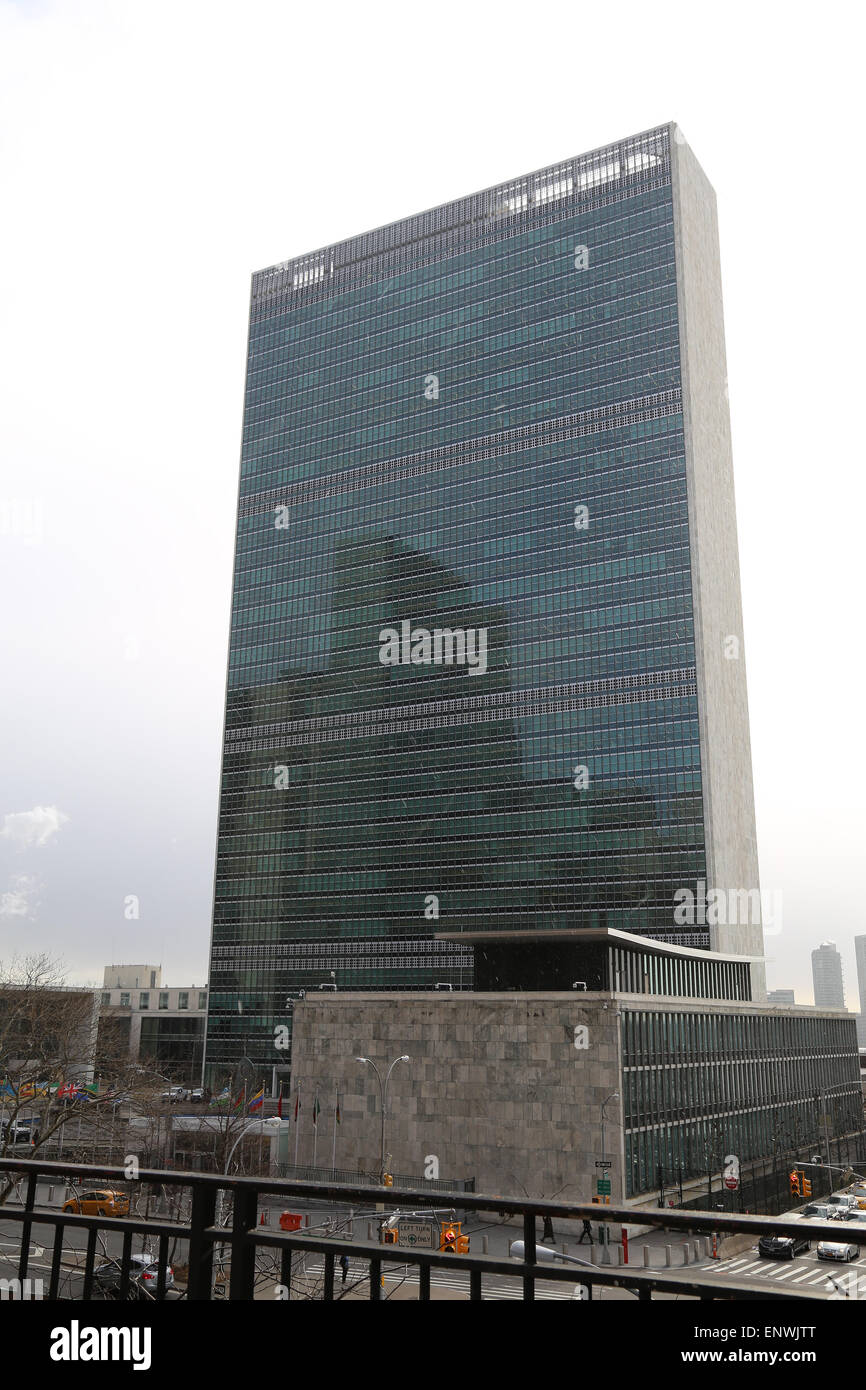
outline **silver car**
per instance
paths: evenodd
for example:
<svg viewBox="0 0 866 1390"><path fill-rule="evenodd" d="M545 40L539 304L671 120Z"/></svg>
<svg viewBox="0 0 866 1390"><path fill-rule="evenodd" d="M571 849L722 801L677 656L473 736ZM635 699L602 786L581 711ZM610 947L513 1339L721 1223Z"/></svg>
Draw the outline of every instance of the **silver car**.
<svg viewBox="0 0 866 1390"><path fill-rule="evenodd" d="M859 1246L838 1241L822 1240L817 1244L817 1255L819 1259L847 1262L858 1259Z"/></svg>

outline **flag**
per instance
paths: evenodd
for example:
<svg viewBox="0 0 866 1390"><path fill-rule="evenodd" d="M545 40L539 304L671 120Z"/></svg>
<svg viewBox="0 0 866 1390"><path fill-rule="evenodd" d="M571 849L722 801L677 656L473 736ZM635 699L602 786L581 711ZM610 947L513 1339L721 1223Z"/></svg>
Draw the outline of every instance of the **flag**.
<svg viewBox="0 0 866 1390"><path fill-rule="evenodd" d="M299 1115L299 1111L301 1107L300 1096L300 1090L296 1096L295 1104L294 1109L294 1119L297 1124Z"/></svg>
<svg viewBox="0 0 866 1390"><path fill-rule="evenodd" d="M341 1124L341 1112L339 1100L339 1092L337 1092L335 1114L335 1120L337 1124Z"/></svg>
<svg viewBox="0 0 866 1390"><path fill-rule="evenodd" d="M313 1125L317 1126L317 1119L320 1112L320 1106L318 1097L318 1093L316 1093L313 1108Z"/></svg>
<svg viewBox="0 0 866 1390"><path fill-rule="evenodd" d="M244 1085L235 1103L233 1108L235 1114L242 1112L245 1102L245 1087Z"/></svg>
<svg viewBox="0 0 866 1390"><path fill-rule="evenodd" d="M256 1094L251 1099L249 1103L249 1109L251 1112L261 1108L263 1104L264 1087L262 1086Z"/></svg>

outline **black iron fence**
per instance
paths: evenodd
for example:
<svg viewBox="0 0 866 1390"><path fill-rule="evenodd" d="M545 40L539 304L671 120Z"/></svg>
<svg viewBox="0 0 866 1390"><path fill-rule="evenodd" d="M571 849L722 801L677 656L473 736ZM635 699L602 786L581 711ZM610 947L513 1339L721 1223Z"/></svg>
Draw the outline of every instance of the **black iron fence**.
<svg viewBox="0 0 866 1390"><path fill-rule="evenodd" d="M140 1170L132 1180L123 1168L0 1158L0 1185L15 1173L21 1201L0 1207L0 1223L19 1232L12 1259L19 1289L33 1281L38 1249L40 1270L48 1269L46 1298L146 1297L158 1301L177 1295L199 1302L222 1296L241 1301L262 1297L311 1297L308 1284L298 1292L298 1257L314 1254L321 1272L315 1296L326 1301L337 1298L335 1272L344 1255L365 1268L363 1295L374 1301L384 1298L383 1275L386 1266L411 1266L421 1301L430 1299L431 1274L438 1270L461 1271L471 1300L483 1300L485 1278L518 1281L524 1300L534 1300L537 1285L550 1281L581 1286L589 1299L596 1287L622 1287L644 1300L663 1294L705 1299L823 1299L821 1292L777 1286L760 1289L719 1272L709 1279L696 1268L651 1270L606 1265L539 1263L536 1241L540 1222L639 1224L697 1236L785 1234L827 1239L825 1223L726 1213L670 1210L638 1211L634 1208L513 1199L497 1196L338 1183ZM262 1224L263 1209L304 1203L333 1206L335 1212L349 1208L380 1208L382 1226L398 1207L420 1213L453 1205L478 1216L514 1222L521 1227L526 1253L519 1259L480 1254L459 1254L436 1248L397 1248L372 1240L349 1239L345 1231L276 1230ZM115 1215L81 1210L88 1194L124 1189L131 1197L144 1188L179 1191L185 1197L182 1220L135 1215ZM73 1182L72 1206L51 1206L39 1201L46 1184L58 1185ZM141 1258L132 1247L147 1241L151 1257L148 1287L142 1285ZM866 1228L850 1222L844 1239L858 1245L866 1245ZM171 1262L185 1271L182 1282L171 1275ZM261 1288L262 1262L270 1288Z"/></svg>

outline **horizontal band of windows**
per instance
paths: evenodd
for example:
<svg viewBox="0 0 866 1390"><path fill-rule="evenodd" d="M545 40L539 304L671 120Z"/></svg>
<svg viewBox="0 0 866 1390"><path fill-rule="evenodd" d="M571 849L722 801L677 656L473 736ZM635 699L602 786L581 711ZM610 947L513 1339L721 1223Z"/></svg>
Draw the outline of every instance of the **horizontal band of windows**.
<svg viewBox="0 0 866 1390"><path fill-rule="evenodd" d="M672 669L567 683L559 686L523 689L504 692L334 715L267 725L249 725L226 732L226 744L248 737L252 734L266 735L301 731L305 728L315 730L360 726L386 719L412 718L482 709L517 709L540 700L555 700L593 694L635 690L695 682L696 667L681 667Z"/></svg>
<svg viewBox="0 0 866 1390"><path fill-rule="evenodd" d="M620 694L593 696L569 700L541 700L518 711L504 709L477 710L470 714L457 714L411 720L394 721L385 719L373 726L309 732L266 739L254 739L225 746L227 753L269 751L286 747L359 738L388 736L399 733L506 720L523 716L598 708L614 705L652 702L695 696L698 690L695 683L641 691L624 692Z"/></svg>
<svg viewBox="0 0 866 1390"><path fill-rule="evenodd" d="M548 445L596 432L598 427L609 428L681 413L681 389L676 389L530 425L525 425L493 434L355 468L306 482L273 489L242 499L238 509L241 516L272 509L274 505L332 496L404 477L414 477L439 469L493 457L525 447L530 443Z"/></svg>

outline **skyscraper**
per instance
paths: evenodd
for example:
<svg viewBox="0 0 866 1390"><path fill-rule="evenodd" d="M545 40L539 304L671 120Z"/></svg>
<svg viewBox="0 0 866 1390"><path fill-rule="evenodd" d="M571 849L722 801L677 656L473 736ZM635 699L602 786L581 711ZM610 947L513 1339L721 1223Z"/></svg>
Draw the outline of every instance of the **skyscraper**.
<svg viewBox="0 0 866 1390"><path fill-rule="evenodd" d="M370 990L473 986L473 939L496 930L524 940L565 929L611 928L760 958L762 943L714 192L675 126L665 126L255 274L252 286L212 945L208 1061L221 1067L243 1055L276 1063L272 1040L294 990L318 986ZM763 994L762 967L754 967L753 995Z"/></svg>
<svg viewBox="0 0 866 1390"><path fill-rule="evenodd" d="M811 953L814 993L814 1003L817 1008L844 1009L845 1005L841 955L836 948L835 943L829 941L823 943Z"/></svg>
<svg viewBox="0 0 866 1390"><path fill-rule="evenodd" d="M860 1047L866 1047L866 935L859 935L854 938L855 953L859 996L858 1041Z"/></svg>

